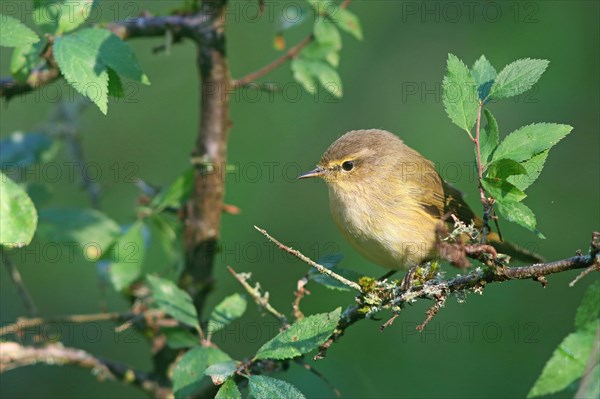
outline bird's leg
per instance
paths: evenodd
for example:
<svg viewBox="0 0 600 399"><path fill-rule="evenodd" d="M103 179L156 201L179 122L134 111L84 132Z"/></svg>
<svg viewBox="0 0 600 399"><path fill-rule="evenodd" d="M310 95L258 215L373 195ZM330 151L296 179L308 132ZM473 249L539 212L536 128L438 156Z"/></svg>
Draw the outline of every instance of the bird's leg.
<svg viewBox="0 0 600 399"><path fill-rule="evenodd" d="M379 281L383 281L394 275L397 271L398 270L391 270L376 280Z"/></svg>
<svg viewBox="0 0 600 399"><path fill-rule="evenodd" d="M408 291L412 288L415 275L419 266L420 265L416 265L411 267L410 268L402 279L400 284L400 288L403 292L407 292Z"/></svg>

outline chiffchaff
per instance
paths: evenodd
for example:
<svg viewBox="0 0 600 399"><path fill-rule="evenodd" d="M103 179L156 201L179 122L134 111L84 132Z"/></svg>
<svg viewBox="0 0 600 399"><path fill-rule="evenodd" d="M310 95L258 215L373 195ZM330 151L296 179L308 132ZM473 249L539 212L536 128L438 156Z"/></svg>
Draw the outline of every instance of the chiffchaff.
<svg viewBox="0 0 600 399"><path fill-rule="evenodd" d="M350 131L339 138L325 151L316 169L304 174L300 178L320 177L325 180L329 189L330 208L334 220L344 236L360 254L369 260L386 268L395 270L412 267L422 262L436 257L437 227L444 215L451 213L469 225L473 220L478 226L482 224L464 201L460 192L447 184L441 179L433 164L393 134L383 130L372 129Z"/></svg>

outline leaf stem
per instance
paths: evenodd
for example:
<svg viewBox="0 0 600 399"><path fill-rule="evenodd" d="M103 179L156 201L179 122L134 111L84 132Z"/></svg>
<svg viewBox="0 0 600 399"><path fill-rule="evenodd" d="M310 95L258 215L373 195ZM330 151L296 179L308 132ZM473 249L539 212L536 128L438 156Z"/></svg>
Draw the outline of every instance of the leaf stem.
<svg viewBox="0 0 600 399"><path fill-rule="evenodd" d="M481 157L480 135L481 119L481 112L483 107L483 103L480 99L479 103L476 122L476 129L474 142L476 149L477 166L478 174L478 184L480 193L480 197L483 207L483 222L482 243L486 242L488 233L490 232L489 222L492 211L492 204L487 197L484 189L481 183L483 176L483 165Z"/></svg>

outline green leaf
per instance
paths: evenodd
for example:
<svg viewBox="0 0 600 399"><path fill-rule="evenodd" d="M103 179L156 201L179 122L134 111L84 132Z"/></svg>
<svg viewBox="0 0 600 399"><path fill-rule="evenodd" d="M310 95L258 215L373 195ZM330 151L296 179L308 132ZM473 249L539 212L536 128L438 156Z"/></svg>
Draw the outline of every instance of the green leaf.
<svg viewBox="0 0 600 399"><path fill-rule="evenodd" d="M589 328L595 320L597 322L600 317L600 281L597 280L589 286L586 290L582 301L576 312L575 325L577 330L583 330Z"/></svg>
<svg viewBox="0 0 600 399"><path fill-rule="evenodd" d="M56 151L55 143L48 135L37 133L30 133L16 132L0 140L0 167L5 170L13 169L17 167L22 168L37 163L49 160Z"/></svg>
<svg viewBox="0 0 600 399"><path fill-rule="evenodd" d="M75 243L84 250L83 256L88 260L95 261L103 254L109 252L109 248L120 233L119 225L105 214L99 211L88 208L53 208L41 210L38 231L38 236L50 242L69 243Z"/></svg>
<svg viewBox="0 0 600 399"><path fill-rule="evenodd" d="M523 165L513 160L509 159L501 159L490 163L488 170L488 177L493 180L494 179L506 180L509 176L520 175L526 175L527 172Z"/></svg>
<svg viewBox="0 0 600 399"><path fill-rule="evenodd" d="M227 379L216 394L215 399L241 399L241 394L234 380L232 379Z"/></svg>
<svg viewBox="0 0 600 399"><path fill-rule="evenodd" d="M510 183L504 180L500 180L489 178L483 178L481 181L483 187L491 196L495 198L497 202L519 202L525 198L526 198L526 194L520 190Z"/></svg>
<svg viewBox="0 0 600 399"><path fill-rule="evenodd" d="M219 385L223 384L225 380L229 377L233 375L237 368L237 361L230 360L228 361L217 363L210 366L205 370L204 374L210 377L214 385Z"/></svg>
<svg viewBox="0 0 600 399"><path fill-rule="evenodd" d="M539 79L548 66L550 61L538 59L531 59L527 58L518 60L508 65L498 74L490 91L489 98L497 99L515 96L529 90Z"/></svg>
<svg viewBox="0 0 600 399"><path fill-rule="evenodd" d="M60 16L56 33L57 35L74 30L86 21L90 14L95 0L68 0L60 5Z"/></svg>
<svg viewBox="0 0 600 399"><path fill-rule="evenodd" d="M495 203L496 208L500 214L507 220L518 224L535 233L540 238L544 239L544 236L536 227L537 222L534 214L527 206L519 202L504 201Z"/></svg>
<svg viewBox="0 0 600 399"><path fill-rule="evenodd" d="M330 20L326 18L320 17L314 23L313 32L316 42L321 44L330 45L333 50L339 51L342 47L342 43L341 36L335 24Z"/></svg>
<svg viewBox="0 0 600 399"><path fill-rule="evenodd" d="M282 380L262 375L251 375L249 379L250 394L256 399L272 399L276 398L297 399L304 399L305 397L296 387Z"/></svg>
<svg viewBox="0 0 600 399"><path fill-rule="evenodd" d="M485 128L480 132L480 149L481 161L485 166L488 162L494 151L498 145L499 139L499 130L497 122L489 110L484 109L485 116L487 121Z"/></svg>
<svg viewBox="0 0 600 399"><path fill-rule="evenodd" d="M77 33L81 40L85 41L96 50L103 64L112 69L122 78L126 78L148 85L150 84L148 77L144 74L137 60L135 55L127 43L126 43L108 29L90 28L81 31Z"/></svg>
<svg viewBox="0 0 600 399"><path fill-rule="evenodd" d="M109 77L108 68L112 69L121 78L128 78L145 84L149 84L148 78L142 71L138 64L134 54L128 45L111 32L105 29L93 28L88 28L69 35L55 38L54 54L61 71L69 83L79 92L93 101L105 115L107 111ZM112 93L118 92L113 86Z"/></svg>
<svg viewBox="0 0 600 399"><path fill-rule="evenodd" d="M179 208L189 197L192 191L193 187L194 172L193 167L187 170L170 185L168 187L164 188L154 197L150 203L150 207L153 208L156 213L161 212L166 208L171 207Z"/></svg>
<svg viewBox="0 0 600 399"><path fill-rule="evenodd" d="M313 41L306 46L300 53L300 58L309 59L323 60L327 62L334 67L337 67L339 63L339 51L336 50L334 45L330 43L320 43Z"/></svg>
<svg viewBox="0 0 600 399"><path fill-rule="evenodd" d="M200 329L196 309L189 294L179 288L176 284L171 281L154 276L148 275L146 279L151 290L155 305L179 321L189 326Z"/></svg>
<svg viewBox="0 0 600 399"><path fill-rule="evenodd" d="M33 22L39 27L42 33L54 35L57 29L61 9L59 3L54 0L34 0Z"/></svg>
<svg viewBox="0 0 600 399"><path fill-rule="evenodd" d="M7 15L0 14L0 46L9 47L20 47L29 45L38 42L40 39L35 32L34 32L17 19Z"/></svg>
<svg viewBox="0 0 600 399"><path fill-rule="evenodd" d="M361 25L359 20L357 16L349 10L341 8L337 8L336 10L328 15L339 27L341 29L349 33L357 39L362 41L363 35Z"/></svg>
<svg viewBox="0 0 600 399"><path fill-rule="evenodd" d="M173 370L173 388L175 399L183 398L187 398L193 395L200 387L206 368L214 364L231 360L229 356L217 348L211 347L197 346L190 350L178 361Z"/></svg>
<svg viewBox="0 0 600 399"><path fill-rule="evenodd" d="M217 305L211 313L208 323L207 329L209 334L211 334L223 328L234 320L242 316L246 309L247 305L247 300L241 295L236 293L227 297Z"/></svg>
<svg viewBox="0 0 600 399"><path fill-rule="evenodd" d="M21 82L26 82L33 70L44 62L40 55L47 43L47 40L41 40L36 43L15 48L11 58L10 71L15 79Z"/></svg>
<svg viewBox="0 0 600 399"><path fill-rule="evenodd" d="M499 145L493 155L492 160L507 159L511 159L519 162L530 159L535 155L549 149L571 132L572 127L568 125L549 123L538 123L524 126L509 134Z"/></svg>
<svg viewBox="0 0 600 399"><path fill-rule="evenodd" d="M311 94L315 94L315 78L328 91L336 97L342 97L342 83L339 75L335 69L325 61L311 59L307 59L302 57L297 57L292 62L292 70L294 74L294 78Z"/></svg>
<svg viewBox="0 0 600 399"><path fill-rule="evenodd" d="M187 330L180 327L165 327L160 330L165 334L167 344L170 348L177 349L192 347L198 344L199 338L191 332Z"/></svg>
<svg viewBox="0 0 600 399"><path fill-rule="evenodd" d="M507 180L518 188L523 191L536 181L540 174L543 168L546 159L548 155L549 149L534 156L528 160L521 163L526 171L526 175L514 176L510 176Z"/></svg>
<svg viewBox="0 0 600 399"><path fill-rule="evenodd" d="M0 215L0 245L9 248L19 248L29 244L31 241L35 232L38 220L37 212L33 203L27 194L23 189L0 171Z"/></svg>
<svg viewBox="0 0 600 399"><path fill-rule="evenodd" d="M479 100L476 92L475 81L470 71L462 61L452 54L448 54L447 72L443 80L442 88L443 90L442 96L445 109L450 119L458 126L468 132L472 129L476 121L479 104Z"/></svg>
<svg viewBox="0 0 600 399"><path fill-rule="evenodd" d="M109 272L111 282L116 291L120 291L128 287L141 276L145 250L143 230L145 227L142 221L137 221L129 227L129 229L117 239L111 247L108 253L102 256L102 260L110 261Z"/></svg>
<svg viewBox="0 0 600 399"><path fill-rule="evenodd" d="M124 98L125 94L121 78L119 76L112 68L107 68L108 75L109 79L108 91L108 95L117 98Z"/></svg>
<svg viewBox="0 0 600 399"><path fill-rule="evenodd" d="M474 79L477 89L479 98L482 100L486 99L492 86L493 82L497 75L497 73L495 69L483 54L474 64L471 70L471 73Z"/></svg>
<svg viewBox="0 0 600 399"><path fill-rule="evenodd" d="M97 48L81 38L85 30L78 33L55 38L53 49L55 59L65 79L81 94L88 98L98 106L102 113L107 114L108 98L108 75L106 65L100 62Z"/></svg>
<svg viewBox="0 0 600 399"><path fill-rule="evenodd" d="M337 326L341 313L341 308L338 308L329 313L323 313L310 316L298 321L263 345L258 351L255 357L257 359L287 359L299 356L315 349L329 338Z"/></svg>
<svg viewBox="0 0 600 399"><path fill-rule="evenodd" d="M595 341L595 331L586 330L573 333L568 335L555 350L552 356L543 369L541 374L528 394L528 398L545 395L560 391L566 388L583 374L587 362L593 345Z"/></svg>

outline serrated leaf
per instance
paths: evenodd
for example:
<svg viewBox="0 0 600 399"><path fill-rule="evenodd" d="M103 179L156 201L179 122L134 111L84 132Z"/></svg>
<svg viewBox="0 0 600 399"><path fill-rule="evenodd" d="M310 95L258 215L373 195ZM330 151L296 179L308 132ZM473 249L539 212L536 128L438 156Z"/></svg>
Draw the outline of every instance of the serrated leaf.
<svg viewBox="0 0 600 399"><path fill-rule="evenodd" d="M107 253L110 246L120 233L120 228L118 224L104 213L90 208L51 208L42 210L40 213L39 225L37 234L41 238L50 242L76 244L85 251L83 254L86 260L95 261L103 254Z"/></svg>
<svg viewBox="0 0 600 399"><path fill-rule="evenodd" d="M55 59L64 77L78 92L91 100L98 106L102 113L107 114L108 98L108 74L106 65L99 61L98 48L85 41L81 37L85 30L78 33L60 37L56 37L53 46L53 51Z"/></svg>
<svg viewBox="0 0 600 399"><path fill-rule="evenodd" d="M486 99L492 86L493 82L497 75L497 73L495 69L483 54L474 64L471 70L472 75L474 79L477 89L479 98L482 100Z"/></svg>
<svg viewBox="0 0 600 399"><path fill-rule="evenodd" d="M479 100L476 92L475 81L470 71L462 61L452 54L448 54L447 72L443 80L442 90L443 90L442 96L446 112L453 123L468 132L472 129L476 121L479 104Z"/></svg>
<svg viewBox="0 0 600 399"><path fill-rule="evenodd" d="M221 387L217 393L214 399L241 399L241 394L238 387L233 379L228 379Z"/></svg>
<svg viewBox="0 0 600 399"><path fill-rule="evenodd" d="M304 399L305 397L296 387L282 380L262 375L251 375L249 379L250 394L256 399L272 399L276 398L297 399Z"/></svg>
<svg viewBox="0 0 600 399"><path fill-rule="evenodd" d="M41 40L36 43L15 48L11 58L10 71L13 77L20 82L26 82L33 70L44 62L41 57L40 54L47 44L47 40Z"/></svg>
<svg viewBox="0 0 600 399"><path fill-rule="evenodd" d="M314 94L316 90L316 83L308 63L307 64L306 59L299 57L295 57L291 63L291 67L293 74L295 80L302 85L305 90L310 94Z"/></svg>
<svg viewBox="0 0 600 399"><path fill-rule="evenodd" d="M171 281L157 277L149 274L146 278L151 290L155 305L177 320L189 326L200 329L196 309L189 294L179 288L176 284Z"/></svg>
<svg viewBox="0 0 600 399"><path fill-rule="evenodd" d="M118 74L111 68L107 68L108 75L109 79L108 91L108 95L117 98L123 98L125 94L122 82Z"/></svg>
<svg viewBox="0 0 600 399"><path fill-rule="evenodd" d="M192 191L193 187L194 169L190 168L177 178L172 184L167 187L162 189L156 196L155 195L149 205L156 213L161 212L168 207L174 207L179 208L182 203L186 202Z"/></svg>
<svg viewBox="0 0 600 399"><path fill-rule="evenodd" d="M29 45L38 42L40 39L37 34L17 19L8 15L0 14L0 46L9 47L20 47Z"/></svg>
<svg viewBox="0 0 600 399"><path fill-rule="evenodd" d="M31 241L35 232L38 220L38 215L33 203L27 194L18 184L14 182L0 171L0 214L2 215L0 219L0 245L9 248L19 248L29 244Z"/></svg>
<svg viewBox="0 0 600 399"><path fill-rule="evenodd" d="M518 202L526 198L526 194L510 183L504 180L500 180L489 178L484 178L480 181L483 187L491 196L495 198L497 202Z"/></svg>
<svg viewBox="0 0 600 399"><path fill-rule="evenodd" d="M4 170L11 170L17 168L22 168L37 163L49 160L51 156L56 152L55 143L48 135L37 133L30 133L16 132L0 140L0 167Z"/></svg>
<svg viewBox="0 0 600 399"><path fill-rule="evenodd" d="M492 157L493 160L506 159L511 159L519 162L527 160L540 153L549 149L571 132L572 127L568 125L549 123L538 123L524 126L509 134L498 146Z"/></svg>
<svg viewBox="0 0 600 399"><path fill-rule="evenodd" d="M507 220L518 224L535 233L540 238L545 239L544 235L538 230L536 228L536 219L534 213L525 205L519 202L503 201L505 202L497 202L495 205L499 213Z"/></svg>
<svg viewBox="0 0 600 399"><path fill-rule="evenodd" d="M139 65L135 55L127 43L126 43L113 33L107 29L93 28L88 28L77 33L78 37L82 40L87 42L92 48L96 49L98 55L104 65L114 70L120 77L125 78L148 85L150 84L148 77L144 74Z"/></svg>
<svg viewBox="0 0 600 399"><path fill-rule="evenodd" d="M549 149L534 156L530 159L520 163L526 171L526 175L514 176L510 176L507 180L518 188L523 191L536 181L540 174L543 168L546 159L548 155Z"/></svg>
<svg viewBox="0 0 600 399"><path fill-rule="evenodd" d="M210 366L205 370L204 374L210 377L214 385L219 385L223 384L225 380L229 377L233 375L237 368L237 362L232 360L228 361L214 364Z"/></svg>
<svg viewBox="0 0 600 399"><path fill-rule="evenodd" d="M338 7L336 10L328 15L339 27L341 29L349 33L357 39L362 41L363 37L362 29L359 18L353 13L347 9Z"/></svg>
<svg viewBox="0 0 600 399"><path fill-rule="evenodd" d="M595 330L582 330L568 335L559 345L553 353L551 358L544 367L541 374L528 394L528 398L545 395L560 391L566 388L583 374L587 362L595 339Z"/></svg>
<svg viewBox="0 0 600 399"><path fill-rule="evenodd" d="M217 348L211 347L197 346L190 350L178 361L173 370L173 388L175 399L191 397L200 387L206 368L214 364L231 360L229 356Z"/></svg>
<svg viewBox="0 0 600 399"><path fill-rule="evenodd" d="M314 41L306 46L300 53L300 58L308 59L325 60L334 67L338 65L339 61L339 51L336 50L334 45L330 43L321 43Z"/></svg>
<svg viewBox="0 0 600 399"><path fill-rule="evenodd" d="M211 334L223 328L234 320L242 316L246 309L247 305L247 301L241 294L236 293L227 297L217 305L211 313L208 323L208 333Z"/></svg>
<svg viewBox="0 0 600 399"><path fill-rule="evenodd" d="M600 281L597 280L589 286L585 292L583 299L579 307L577 308L575 320L575 325L577 330L583 330L588 328L594 324L592 323L600 318Z"/></svg>
<svg viewBox="0 0 600 399"><path fill-rule="evenodd" d="M68 0L60 4L60 16L56 33L58 35L71 31L75 29L85 22L90 15L94 0Z"/></svg>
<svg viewBox="0 0 600 399"><path fill-rule="evenodd" d="M341 308L338 308L329 313L323 313L309 316L292 324L289 328L280 333L262 346L258 351L255 357L257 359L289 359L309 352L315 349L329 338L337 326L341 313Z"/></svg>
<svg viewBox="0 0 600 399"><path fill-rule="evenodd" d="M102 256L102 260L110 262L109 271L110 280L116 291L120 291L128 287L141 276L142 268L145 252L144 235L143 230L145 227L142 221L137 221L128 228L113 244L107 253Z"/></svg>
<svg viewBox="0 0 600 399"><path fill-rule="evenodd" d="M484 113L486 118L487 123L484 129L480 133L480 149L481 161L485 167L489 161L499 142L499 130L497 122L489 110L484 109Z"/></svg>
<svg viewBox="0 0 600 399"><path fill-rule="evenodd" d="M540 59L531 59L527 58L518 60L508 65L498 74L490 91L489 98L500 99L515 96L529 90L539 79L548 66L549 61Z"/></svg>
<svg viewBox="0 0 600 399"><path fill-rule="evenodd" d="M192 347L198 344L199 338L191 332L187 330L180 327L165 327L160 330L165 334L167 344L170 348L177 349Z"/></svg>
<svg viewBox="0 0 600 399"><path fill-rule="evenodd" d="M494 179L507 180L508 177L516 175L526 175L527 172L523 165L513 160L509 159L501 159L491 163L488 168L488 175L487 175L490 179Z"/></svg>

